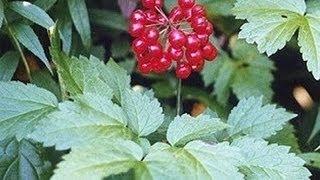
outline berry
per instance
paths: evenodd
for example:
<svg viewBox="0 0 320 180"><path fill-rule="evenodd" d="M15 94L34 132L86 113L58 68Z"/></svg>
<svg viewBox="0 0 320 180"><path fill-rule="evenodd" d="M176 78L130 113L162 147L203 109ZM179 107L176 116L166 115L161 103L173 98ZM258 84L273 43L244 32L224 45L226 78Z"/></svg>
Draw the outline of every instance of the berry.
<svg viewBox="0 0 320 180"><path fill-rule="evenodd" d="M187 39L186 46L187 50L193 52L199 49L201 44L201 42L197 36L198 35L192 34L188 36Z"/></svg>
<svg viewBox="0 0 320 180"><path fill-rule="evenodd" d="M133 12L130 18L130 22L133 23L140 23L144 24L146 23L147 19L146 15L142 12L144 11L138 10L134 12Z"/></svg>
<svg viewBox="0 0 320 180"><path fill-rule="evenodd" d="M187 39L185 34L180 30L172 30L169 35L169 41L172 47L176 48L180 48L184 46L186 42L186 38Z"/></svg>
<svg viewBox="0 0 320 180"><path fill-rule="evenodd" d="M202 48L202 51L203 57L209 61L210 61L214 60L217 56L218 53L216 48L213 44L209 42L209 43Z"/></svg>
<svg viewBox="0 0 320 180"><path fill-rule="evenodd" d="M150 44L156 43L159 38L159 32L157 28L153 27L149 28L147 28L144 32L142 36L143 36L144 39L146 39L147 43Z"/></svg>
<svg viewBox="0 0 320 180"><path fill-rule="evenodd" d="M176 76L181 79L187 79L193 71L198 72L202 70L206 60L210 61L216 58L217 54L217 50L212 43L209 42L209 37L213 34L214 30L213 26L206 17L206 11L204 7L195 3L195 0L178 0L178 5L173 8L167 17L163 10L164 0L141 0L144 9L134 11L130 17L128 31L133 38L132 49L138 62L137 68L141 73L146 74L153 72L156 73L163 73L175 67Z"/></svg>
<svg viewBox="0 0 320 180"><path fill-rule="evenodd" d="M176 49L172 47L169 47L168 50L168 54L171 58L171 59L175 60L179 60L183 58L183 54L184 55L182 50L180 49Z"/></svg>
<svg viewBox="0 0 320 180"><path fill-rule="evenodd" d="M184 9L188 9L193 7L195 3L195 0L178 0L178 3L180 7Z"/></svg>
<svg viewBox="0 0 320 180"><path fill-rule="evenodd" d="M178 64L177 68L176 69L176 76L181 79L185 79L189 77L192 71L192 69L188 64L182 63L183 64Z"/></svg>
<svg viewBox="0 0 320 180"><path fill-rule="evenodd" d="M147 44L143 39L139 38L138 38L134 40L132 44L133 51L138 54L142 54L146 49L147 48Z"/></svg>
<svg viewBox="0 0 320 180"><path fill-rule="evenodd" d="M149 57L154 58L161 58L163 54L162 50L162 46L158 43L156 44L155 44L148 46L148 53Z"/></svg>
<svg viewBox="0 0 320 180"><path fill-rule="evenodd" d="M141 73L146 74L150 73L152 69L151 63L149 62L145 63L138 63L138 69Z"/></svg>
<svg viewBox="0 0 320 180"><path fill-rule="evenodd" d="M154 8L156 4L155 5L155 0L140 0L142 1L142 5L146 8L149 9L153 9Z"/></svg>
<svg viewBox="0 0 320 180"><path fill-rule="evenodd" d="M144 29L144 25L142 23L138 22L134 23L131 23L129 26L129 31L130 35L134 37L138 37L142 35L140 34L142 34Z"/></svg>
<svg viewBox="0 0 320 180"><path fill-rule="evenodd" d="M195 5L192 9L192 15L193 17L202 16L206 16L206 12L203 6L199 5Z"/></svg>

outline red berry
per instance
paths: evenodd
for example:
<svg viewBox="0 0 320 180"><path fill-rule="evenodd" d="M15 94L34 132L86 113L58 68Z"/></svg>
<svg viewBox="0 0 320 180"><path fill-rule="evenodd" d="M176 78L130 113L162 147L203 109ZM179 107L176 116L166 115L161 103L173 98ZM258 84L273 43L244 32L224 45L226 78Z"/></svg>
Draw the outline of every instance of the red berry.
<svg viewBox="0 0 320 180"><path fill-rule="evenodd" d="M177 49L183 47L185 45L186 41L186 37L184 33L180 30L172 30L169 35L169 41L172 47L177 48Z"/></svg>
<svg viewBox="0 0 320 180"><path fill-rule="evenodd" d="M162 15L158 15L157 20L159 23L165 24L167 22L166 17L165 19Z"/></svg>
<svg viewBox="0 0 320 180"><path fill-rule="evenodd" d="M208 25L208 22L206 18L201 16L197 17L196 17L192 19L191 25L195 32L199 33L203 34L201 33L206 33L206 29Z"/></svg>
<svg viewBox="0 0 320 180"><path fill-rule="evenodd" d="M199 39L195 34L190 34L192 35L188 35L186 45L186 49L187 47L188 51L193 52L199 49L201 44L200 40Z"/></svg>
<svg viewBox="0 0 320 180"><path fill-rule="evenodd" d="M152 44L157 42L159 38L159 32L157 28L153 27L149 28L147 28L144 32L142 36L143 36L144 40L145 38L148 44Z"/></svg>
<svg viewBox="0 0 320 180"><path fill-rule="evenodd" d="M166 69L170 68L170 67L172 63L172 61L169 56L165 54L161 59L160 57L159 63L161 67L162 65L162 68Z"/></svg>
<svg viewBox="0 0 320 180"><path fill-rule="evenodd" d="M147 18L145 14L144 15L143 11L139 10L135 11L134 11L131 16L130 18L130 22L132 23L136 23L138 22L144 24L147 22Z"/></svg>
<svg viewBox="0 0 320 180"><path fill-rule="evenodd" d="M176 7L172 9L169 15L169 17L170 21L174 22L178 22L182 20L184 17L184 13L181 8L177 7Z"/></svg>
<svg viewBox="0 0 320 180"><path fill-rule="evenodd" d="M160 7L158 8L162 8L163 4L164 4L163 0L155 0L155 6Z"/></svg>
<svg viewBox="0 0 320 180"><path fill-rule="evenodd" d="M216 48L213 44L209 42L207 45L202 48L202 51L203 57L209 61L210 61L214 60L217 56L218 53Z"/></svg>
<svg viewBox="0 0 320 180"><path fill-rule="evenodd" d="M186 57L189 63L194 64L192 63L196 63L202 60L203 60L203 58L201 50L198 50L194 52L188 52L186 53Z"/></svg>
<svg viewBox="0 0 320 180"><path fill-rule="evenodd" d="M192 9L192 15L193 17L200 16L206 16L206 11L204 7L200 5L195 5Z"/></svg>
<svg viewBox="0 0 320 180"><path fill-rule="evenodd" d="M172 47L169 47L168 50L168 54L172 59L177 61L182 59L183 57L183 50L181 49L176 49Z"/></svg>
<svg viewBox="0 0 320 180"><path fill-rule="evenodd" d="M155 6L155 0L140 0L142 1L142 5L146 8L149 9L153 9Z"/></svg>
<svg viewBox="0 0 320 180"><path fill-rule="evenodd" d="M159 59L153 59L152 62L152 70L156 73L162 73L167 70L167 69L162 66L159 61Z"/></svg>
<svg viewBox="0 0 320 180"><path fill-rule="evenodd" d="M195 3L195 0L178 0L178 3L180 7L184 9L188 9L193 7Z"/></svg>
<svg viewBox="0 0 320 180"><path fill-rule="evenodd" d="M147 18L147 20L149 21L149 25L150 24L154 23L157 19L157 17L158 17L156 12L152 10L148 10L144 12L146 13L145 14Z"/></svg>
<svg viewBox="0 0 320 180"><path fill-rule="evenodd" d="M134 40L132 44L133 51L138 54L142 54L146 49L147 48L147 44L142 38L138 38Z"/></svg>
<svg viewBox="0 0 320 180"><path fill-rule="evenodd" d="M130 35L134 37L138 37L142 35L144 29L144 25L142 23L138 22L136 23L131 23L129 26L129 31Z"/></svg>
<svg viewBox="0 0 320 180"><path fill-rule="evenodd" d="M205 62L203 59L199 61L198 62L191 65L192 69L197 72L199 72L203 69L204 65L204 61Z"/></svg>
<svg viewBox="0 0 320 180"><path fill-rule="evenodd" d="M192 9L184 9L183 14L184 12L184 19L188 20L189 22L191 20L192 16Z"/></svg>
<svg viewBox="0 0 320 180"><path fill-rule="evenodd" d="M189 77L192 71L191 67L190 66L190 65L183 63L182 64L178 64L177 68L176 69L176 76L181 79L185 79Z"/></svg>
<svg viewBox="0 0 320 180"><path fill-rule="evenodd" d="M163 54L162 50L162 46L158 43L156 44L150 45L148 48L148 50L149 54L148 54L150 58L161 58Z"/></svg>
<svg viewBox="0 0 320 180"><path fill-rule="evenodd" d="M149 62L145 63L138 63L138 69L141 73L146 74L150 73L152 69L152 64Z"/></svg>
<svg viewBox="0 0 320 180"><path fill-rule="evenodd" d="M213 25L209 22L206 28L206 34L211 35L213 32Z"/></svg>
<svg viewBox="0 0 320 180"><path fill-rule="evenodd" d="M209 40L209 36L206 34L197 34L197 36L201 43L201 46L205 46L208 42Z"/></svg>

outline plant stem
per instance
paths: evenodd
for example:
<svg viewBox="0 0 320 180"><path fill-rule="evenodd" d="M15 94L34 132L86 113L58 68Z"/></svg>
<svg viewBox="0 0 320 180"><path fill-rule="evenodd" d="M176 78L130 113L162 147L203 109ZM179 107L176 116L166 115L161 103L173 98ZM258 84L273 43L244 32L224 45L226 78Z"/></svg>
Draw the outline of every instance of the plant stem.
<svg viewBox="0 0 320 180"><path fill-rule="evenodd" d="M182 104L181 101L181 91L182 87L181 89L182 84L182 80L180 79L178 80L177 89L177 100L176 104L177 102L176 107L177 105L176 109L177 107L177 116L180 115L181 111Z"/></svg>
<svg viewBox="0 0 320 180"><path fill-rule="evenodd" d="M13 40L13 42L15 45L20 54L21 57L24 64L27 75L30 82L32 81L31 73L28 63L21 47L20 44L12 31L12 29L10 27L6 18L4 18L4 21L7 26L6 26L10 35Z"/></svg>

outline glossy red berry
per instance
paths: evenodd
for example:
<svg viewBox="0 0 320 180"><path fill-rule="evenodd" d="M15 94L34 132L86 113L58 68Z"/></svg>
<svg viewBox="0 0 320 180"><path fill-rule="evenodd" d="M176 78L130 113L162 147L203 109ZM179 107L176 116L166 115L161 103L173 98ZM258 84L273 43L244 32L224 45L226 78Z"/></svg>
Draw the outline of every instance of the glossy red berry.
<svg viewBox="0 0 320 180"><path fill-rule="evenodd" d="M192 8L195 4L195 0L178 0L178 3L181 8L186 9Z"/></svg>
<svg viewBox="0 0 320 180"><path fill-rule="evenodd" d="M171 57L165 54L164 56L160 58L159 63L161 67L162 65L162 68L167 69L171 66L172 62L171 58L169 58Z"/></svg>
<svg viewBox="0 0 320 180"><path fill-rule="evenodd" d="M153 27L149 28L145 29L145 30L142 36L143 36L143 37L146 41L149 44L153 44L157 42L159 38L159 32L157 28Z"/></svg>
<svg viewBox="0 0 320 180"><path fill-rule="evenodd" d="M131 23L129 26L129 32L131 36L136 37L140 37L142 34L144 29L144 25L142 23L138 22L134 23Z"/></svg>
<svg viewBox="0 0 320 180"><path fill-rule="evenodd" d="M201 16L197 17L196 17L192 19L191 24L192 28L198 33L206 33L206 29L208 25L208 22L206 18Z"/></svg>
<svg viewBox="0 0 320 180"><path fill-rule="evenodd" d="M194 63L191 65L192 69L193 70L197 72L201 71L203 69L204 65L204 59L203 59L199 60L199 61Z"/></svg>
<svg viewBox="0 0 320 180"><path fill-rule="evenodd" d="M155 0L141 0L143 6L148 9L153 9L155 6Z"/></svg>
<svg viewBox="0 0 320 180"><path fill-rule="evenodd" d="M145 11L145 13L146 17L149 22L148 24L150 24L154 23L157 19L158 16L156 12L152 10L149 10Z"/></svg>
<svg viewBox="0 0 320 180"><path fill-rule="evenodd" d="M162 57L163 56L162 47L158 42L157 44L155 44L148 46L148 54L150 58L158 58L158 59Z"/></svg>
<svg viewBox="0 0 320 180"><path fill-rule="evenodd" d="M138 63L138 69L141 73L146 74L150 73L152 70L152 64L149 62L145 63Z"/></svg>
<svg viewBox="0 0 320 180"><path fill-rule="evenodd" d="M202 16L206 16L206 11L204 7L200 5L195 5L192 9L192 15L193 17Z"/></svg>
<svg viewBox="0 0 320 180"><path fill-rule="evenodd" d="M205 46L208 42L209 40L209 36L206 34L197 34L198 39L200 40L201 46Z"/></svg>
<svg viewBox="0 0 320 180"><path fill-rule="evenodd" d="M186 42L186 38L187 39L185 34L180 30L172 30L169 35L169 41L172 47L176 48L180 48L184 46Z"/></svg>
<svg viewBox="0 0 320 180"><path fill-rule="evenodd" d="M188 61L188 62L192 64L200 61L204 59L203 58L201 50L198 50L194 52L186 52L186 57Z"/></svg>
<svg viewBox="0 0 320 180"><path fill-rule="evenodd" d="M132 44L133 51L138 54L142 54L146 49L147 48L147 44L144 39L140 38L138 38L134 40Z"/></svg>
<svg viewBox="0 0 320 180"><path fill-rule="evenodd" d="M188 21L190 21L192 17L192 9L185 9L183 10L184 16L184 18Z"/></svg>
<svg viewBox="0 0 320 180"><path fill-rule="evenodd" d="M160 8L162 8L164 3L163 1L165 0L155 0L155 6L156 6Z"/></svg>
<svg viewBox="0 0 320 180"><path fill-rule="evenodd" d="M185 45L188 51L193 52L199 49L201 45L201 42L197 36L198 35L193 34L189 34L191 35L188 35L186 45Z"/></svg>
<svg viewBox="0 0 320 180"><path fill-rule="evenodd" d="M192 68L190 67L191 66L185 63L181 63L180 65L179 63L176 69L176 76L181 79L185 79L189 77L192 71Z"/></svg>
<svg viewBox="0 0 320 180"><path fill-rule="evenodd" d="M169 17L170 21L175 22L181 21L184 17L184 13L182 9L180 7L176 7L172 9L169 15Z"/></svg>
<svg viewBox="0 0 320 180"><path fill-rule="evenodd" d="M212 34L214 30L213 29L213 25L209 22L206 28L206 34L211 35Z"/></svg>
<svg viewBox="0 0 320 180"><path fill-rule="evenodd" d="M171 59L175 60L179 60L183 58L184 53L182 49L176 49L172 47L169 47L168 50L168 54L171 58Z"/></svg>
<svg viewBox="0 0 320 180"><path fill-rule="evenodd" d="M147 22L147 18L143 11L141 10L136 10L138 11L134 11L131 16L130 18L130 22L133 23L140 23L145 24Z"/></svg>
<svg viewBox="0 0 320 180"><path fill-rule="evenodd" d="M216 48L212 43L209 43L202 48L202 53L203 57L209 61L210 61L214 60L217 56L218 52Z"/></svg>

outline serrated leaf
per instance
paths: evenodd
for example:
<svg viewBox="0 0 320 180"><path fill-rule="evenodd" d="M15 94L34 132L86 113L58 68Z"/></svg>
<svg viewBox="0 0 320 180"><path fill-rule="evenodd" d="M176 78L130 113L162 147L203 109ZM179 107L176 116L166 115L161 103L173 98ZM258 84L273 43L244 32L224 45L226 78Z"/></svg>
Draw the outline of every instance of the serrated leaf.
<svg viewBox="0 0 320 180"><path fill-rule="evenodd" d="M217 58L214 62L209 62L207 61L205 65L203 70L201 72L202 78L206 86L208 86L217 80L218 74L219 76L219 71L223 65L229 58L223 51Z"/></svg>
<svg viewBox="0 0 320 180"><path fill-rule="evenodd" d="M282 108L278 108L274 105L263 105L262 98L251 97L251 98L241 100L236 107L232 110L230 115L229 115L227 123L232 127L228 131L230 135L235 138L242 135L247 135L260 138L267 138L274 134L278 131L282 129L284 124L288 121L297 116L288 112Z"/></svg>
<svg viewBox="0 0 320 180"><path fill-rule="evenodd" d="M23 140L19 142L15 139L7 139L0 142L0 176L2 180L13 180L17 179L26 180L39 180L48 178L48 173L51 168L50 162L44 160L41 153L41 149L27 140Z"/></svg>
<svg viewBox="0 0 320 180"><path fill-rule="evenodd" d="M101 76L113 91L118 101L121 102L122 96L126 89L130 89L130 76L128 76L127 72L117 64L115 62L113 59L110 59L107 64L106 67L102 67L100 68Z"/></svg>
<svg viewBox="0 0 320 180"><path fill-rule="evenodd" d="M18 65L20 58L19 53L11 51L7 51L0 59L0 81L9 81L11 80Z"/></svg>
<svg viewBox="0 0 320 180"><path fill-rule="evenodd" d="M320 153L315 152L312 152L308 153L298 154L300 155L298 156L306 161L306 165L317 168L320 168Z"/></svg>
<svg viewBox="0 0 320 180"><path fill-rule="evenodd" d="M111 99L95 94L86 94L77 97L75 102L64 102L59 105L59 111L52 113L46 118L42 120L40 124L30 136L33 139L44 143L44 146L55 146L59 150L80 148L89 143L94 142L99 142L105 139L116 138L133 139L133 134L126 126L127 120L121 108L117 105L112 103Z"/></svg>
<svg viewBox="0 0 320 180"><path fill-rule="evenodd" d="M224 123L218 118L211 118L210 116L206 115L199 115L199 116L195 118L190 116L186 114L185 114L181 116L177 116L170 124L167 133L167 138L170 144L173 146L185 145L187 143L193 140L214 140L214 133L215 133L222 130L227 128L229 126L228 125Z"/></svg>
<svg viewBox="0 0 320 180"><path fill-rule="evenodd" d="M49 62L46 56L43 48L37 36L30 26L23 24L19 23L15 23L10 26L12 30L14 35L23 46L24 46L35 55L45 64L47 68L51 71L51 67Z"/></svg>
<svg viewBox="0 0 320 180"><path fill-rule="evenodd" d="M162 123L164 119L163 111L158 100L153 98L151 98L147 95L146 94L142 94L138 92L130 90L126 90L122 99L122 106L128 118L128 125L134 132L140 136L146 136L157 130Z"/></svg>
<svg viewBox="0 0 320 180"><path fill-rule="evenodd" d="M243 159L238 148L232 147L226 142L213 145L207 144L203 142L199 141L192 141L186 145L183 149L179 148L171 151L178 160L178 162L183 170L182 175L184 175L190 179L243 179L243 174L239 173L237 167Z"/></svg>
<svg viewBox="0 0 320 180"><path fill-rule="evenodd" d="M304 161L293 153L289 153L289 147L285 146L279 146L276 144L272 144L268 145L266 141L260 139L248 138L245 138L234 141L231 146L235 146L241 149L241 151L245 159L240 167L242 173L246 174L246 179L310 179L308 178L311 174L307 168L303 167Z"/></svg>
<svg viewBox="0 0 320 180"><path fill-rule="evenodd" d="M56 97L51 93L45 90L30 84L26 85L22 83L18 82L0 82L0 140L10 137L16 136L18 140L20 140L25 137L32 132L41 119L45 117L48 114L56 109L58 103Z"/></svg>
<svg viewBox="0 0 320 180"><path fill-rule="evenodd" d="M302 54L304 62L305 61L307 61L307 66L309 71L314 75L315 79L319 80L320 78L320 25L320 13L319 15L307 14L301 24L300 31L299 29L298 43L301 48L300 50Z"/></svg>
<svg viewBox="0 0 320 180"><path fill-rule="evenodd" d="M31 74L32 78L31 82L37 86L45 89L51 92L60 100L61 100L61 95L60 86L53 78L51 74L47 71L44 71L41 70L37 71L33 71Z"/></svg>
<svg viewBox="0 0 320 180"><path fill-rule="evenodd" d="M0 27L1 29L2 25L5 15L4 17L4 6L2 1L0 1Z"/></svg>
<svg viewBox="0 0 320 180"><path fill-rule="evenodd" d="M74 24L80 36L85 47L89 48L91 45L91 32L89 20L88 11L86 5L85 0L70 0L66 1L68 2L69 11L72 18Z"/></svg>
<svg viewBox="0 0 320 180"><path fill-rule="evenodd" d="M249 23L245 23L241 28L241 32L239 34L239 38L245 38L250 43L256 42L258 44L258 48L260 52L265 52L269 55L274 54L277 50L282 49L285 45L287 41L289 41L299 26L299 23L297 23L304 14L306 10L306 5L304 0L271 0L263 1L255 0L251 1L241 0L237 0L234 9L234 13L238 19L247 19Z"/></svg>
<svg viewBox="0 0 320 180"><path fill-rule="evenodd" d="M301 153L298 142L298 140L295 134L296 133L293 125L289 124L286 124L283 129L277 132L277 134L273 135L269 138L268 137L268 142L271 143L275 143L281 145L289 146L291 147L290 151L298 154Z"/></svg>
<svg viewBox="0 0 320 180"><path fill-rule="evenodd" d="M9 6L12 10L16 12L35 23L47 29L48 29L54 25L54 22L46 12L37 6L30 3L31 2L23 1L12 1L14 2L10 2Z"/></svg>
<svg viewBox="0 0 320 180"><path fill-rule="evenodd" d="M141 160L143 156L143 152L141 148L136 144L130 141L120 140L109 140L105 141L102 141L98 143L93 143L81 148L74 150L72 150L70 154L64 156L64 161L58 164L58 168L52 178L54 180L66 179L75 180L83 180L87 179L94 180L99 180L105 177L129 171L129 170L135 166L137 162Z"/></svg>

